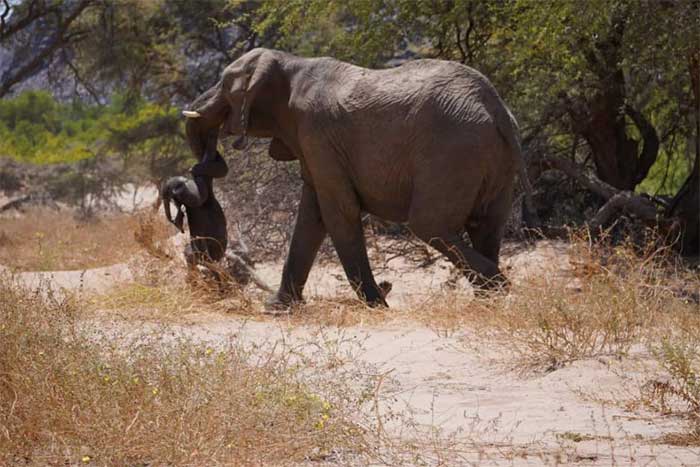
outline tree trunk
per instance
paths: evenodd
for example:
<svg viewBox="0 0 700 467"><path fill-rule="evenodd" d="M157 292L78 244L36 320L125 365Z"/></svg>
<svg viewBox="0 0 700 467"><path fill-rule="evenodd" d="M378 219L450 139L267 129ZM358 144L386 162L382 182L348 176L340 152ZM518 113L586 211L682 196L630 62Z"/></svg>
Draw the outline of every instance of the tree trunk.
<svg viewBox="0 0 700 467"><path fill-rule="evenodd" d="M658 136L654 128L644 115L626 103L625 82L624 74L620 66L623 42L623 36L627 20L625 12L621 11L612 18L609 33L598 40L584 51L590 69L598 78L599 88L590 99L576 101L566 97L566 105L574 125L574 130L584 138L590 147L598 178L618 190L631 191L645 178L658 155L659 143ZM640 132L641 142L632 138L627 133L626 116L628 115Z"/></svg>
<svg viewBox="0 0 700 467"><path fill-rule="evenodd" d="M697 153L693 170L681 189L674 198L669 215L679 219L681 232L680 245L681 253L685 256L694 256L700 254L700 166Z"/></svg>
<svg viewBox="0 0 700 467"><path fill-rule="evenodd" d="M688 58L688 68L690 74L694 101L695 125L695 158L693 169L680 190L674 197L669 210L669 215L679 218L681 233L680 246L682 255L691 256L700 254L700 53L696 52L690 54Z"/></svg>

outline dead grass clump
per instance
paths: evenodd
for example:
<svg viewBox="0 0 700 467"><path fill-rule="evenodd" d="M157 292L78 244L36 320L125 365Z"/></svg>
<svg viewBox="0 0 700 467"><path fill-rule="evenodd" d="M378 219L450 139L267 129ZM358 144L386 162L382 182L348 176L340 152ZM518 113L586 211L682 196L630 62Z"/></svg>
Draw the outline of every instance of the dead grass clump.
<svg viewBox="0 0 700 467"><path fill-rule="evenodd" d="M497 339L506 343L517 353L521 362L528 367L553 370L575 360L605 355L620 356L627 354L634 344L640 344L672 332L675 326L697 310L697 305L676 292L693 283L692 273L684 270L676 263L668 250L641 251L626 245L607 247L574 239L571 250L571 261L574 267L574 276L567 280L554 277L538 277L518 285L509 295L478 301L487 312L481 323L492 329Z"/></svg>
<svg viewBox="0 0 700 467"><path fill-rule="evenodd" d="M497 337L508 342L526 366L552 370L579 359L603 355L624 355L641 335L643 329L650 324L650 310L638 301L638 297L633 290L614 281L602 280L591 281L581 286L581 291L577 293L570 290L563 284L548 284L542 280L532 280L509 299L496 300L499 309L493 309L494 303L485 305L492 313L491 324L495 327Z"/></svg>
<svg viewBox="0 0 700 467"><path fill-rule="evenodd" d="M89 220L78 220L72 211L37 208L28 211L20 217L3 219L0 234L0 264L23 271L76 270L110 265L121 262L140 251L142 247L130 232L136 231L136 226L145 219L144 215L139 216L120 214L102 218L93 218ZM163 220L153 218L150 224L152 241L165 239L169 233Z"/></svg>
<svg viewBox="0 0 700 467"><path fill-rule="evenodd" d="M18 288L5 276L0 285L0 464L56 464L145 465L282 464L333 457L337 459L361 453L365 447L363 430L349 420L362 400L343 378L328 369L310 378L290 352L283 349L245 348L234 341L218 346L197 343L152 332L136 336L110 331L101 334L76 323L76 304Z"/></svg>

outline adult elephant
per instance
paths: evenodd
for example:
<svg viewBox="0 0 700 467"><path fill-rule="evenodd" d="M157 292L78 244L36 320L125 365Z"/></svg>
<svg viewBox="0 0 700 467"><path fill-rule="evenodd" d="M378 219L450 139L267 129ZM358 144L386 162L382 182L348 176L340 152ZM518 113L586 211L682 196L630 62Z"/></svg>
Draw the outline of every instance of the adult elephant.
<svg viewBox="0 0 700 467"><path fill-rule="evenodd" d="M278 292L266 304L272 308L283 308L299 300L315 256L325 236L329 233L348 278L360 297L371 305L386 305L381 289L377 286L368 259L361 221L362 211L396 222L406 222L414 234L437 249L482 289L502 284L505 280L497 265L504 227L511 208L516 170L526 182L515 119L486 77L465 65L439 60L416 60L392 69L370 70L329 58L302 58L276 50L254 49L228 65L217 84L196 99L186 112L188 140L194 153L201 161L208 137L221 127L224 132L241 136L234 145L244 148L247 135L272 138L268 153L276 160L299 160L304 183L293 236ZM471 240L471 247L462 235L465 229Z"/></svg>

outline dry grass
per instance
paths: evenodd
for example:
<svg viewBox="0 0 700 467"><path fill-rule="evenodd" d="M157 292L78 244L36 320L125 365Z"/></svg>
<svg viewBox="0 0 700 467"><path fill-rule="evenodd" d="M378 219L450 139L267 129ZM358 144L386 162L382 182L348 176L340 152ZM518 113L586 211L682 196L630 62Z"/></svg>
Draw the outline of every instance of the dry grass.
<svg viewBox="0 0 700 467"><path fill-rule="evenodd" d="M521 364L527 367L553 370L576 360L606 355L618 357L626 355L635 344L645 344L673 333L680 323L699 327L698 304L685 298L679 290L693 290L700 276L682 267L668 250L640 251L630 245L608 247L602 244L592 244L576 237L571 244L570 261L573 267L573 274L567 278L545 275L531 278L517 285L511 293L472 302L472 313L482 332L505 344L515 352Z"/></svg>
<svg viewBox="0 0 700 467"><path fill-rule="evenodd" d="M25 271L75 270L105 266L121 262L142 251L141 238L136 238L133 232L141 232L152 237L151 242L164 239L173 232L159 216L155 217L150 212L137 215L121 214L83 221L77 220L72 212L65 210L59 211L46 208L36 208L17 218L3 218L0 222L0 264L16 270Z"/></svg>
<svg viewBox="0 0 700 467"><path fill-rule="evenodd" d="M77 325L76 316L121 316L143 325L143 321L168 322L199 312L231 314L248 319L284 321L294 325L347 326L396 322L427 325L439 334L465 333L478 345L488 344L510 351L520 368L539 371L554 370L573 361L607 355L621 358L634 349L653 348L666 376L652 375L642 397L650 408L687 417L689 429L658 440L665 444L697 445L698 349L700 322L699 306L682 293L697 287L698 273L682 268L666 250L641 251L632 245L612 247L574 237L569 251L572 270L569 276L542 275L517 282L509 293L480 298L457 292L438 293L419 304L399 309L373 310L355 300L313 299L284 317L271 318L261 315L262 296L188 275L178 252L164 247L151 224L143 221L131 226L138 249L149 251L132 264L136 280L81 302L46 300L5 283L0 287L0 449L0 462L42 464L92 462L112 465L155 464L192 465L268 463L285 464L315 460L364 463L369 459L389 464L442 463L485 456L478 430L460 439L446 437L433 427L412 427L410 414L404 414L407 434L400 440L382 431L379 409L372 422L364 418L381 397L378 386L384 377L349 371L354 361L318 340L312 346L326 351L326 356L306 356L297 349L246 348L235 342L217 346L163 338L161 334L148 332L136 338L121 331L96 332L94 323ZM495 449L518 457L527 447L503 444ZM82 335L77 328L91 328L89 336Z"/></svg>
<svg viewBox="0 0 700 467"><path fill-rule="evenodd" d="M183 261L176 259L178 255L174 248L168 247L163 249L159 249L158 256L141 256L131 261L130 268L135 274L132 282L117 284L105 292L86 297L86 312L128 319L144 319L163 322L167 321L172 322L191 314L205 312L209 313L234 314L248 318L260 318L260 300L254 301L254 296L234 283L230 278L223 284L201 274L188 271Z"/></svg>
<svg viewBox="0 0 700 467"><path fill-rule="evenodd" d="M169 339L155 332L132 336L106 331L102 334L77 322L80 311L73 302L20 289L3 276L0 291L0 464L45 465L92 463L103 465L144 465L285 464L323 458L345 459L362 454L365 448L365 432L351 418L365 399L349 385L350 372L336 373L330 368L309 375L304 357L288 349L245 348L234 341L215 347L179 339Z"/></svg>

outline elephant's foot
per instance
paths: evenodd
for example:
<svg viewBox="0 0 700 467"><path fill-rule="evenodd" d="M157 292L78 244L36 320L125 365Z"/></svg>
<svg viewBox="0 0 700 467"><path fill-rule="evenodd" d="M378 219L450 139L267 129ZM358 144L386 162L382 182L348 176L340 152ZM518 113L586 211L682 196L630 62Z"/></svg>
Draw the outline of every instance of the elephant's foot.
<svg viewBox="0 0 700 467"><path fill-rule="evenodd" d="M386 298L391 291L393 287L392 283L388 281L381 281L378 285L379 288L383 298Z"/></svg>
<svg viewBox="0 0 700 467"><path fill-rule="evenodd" d="M264 305L264 312L270 314L278 314L289 313L291 308L296 305L302 304L305 302L300 298L295 298L289 294L278 291L267 299Z"/></svg>
<svg viewBox="0 0 700 467"><path fill-rule="evenodd" d="M388 305L385 299L393 288L393 284L387 281L383 281L376 285L379 293L379 294L374 296L370 298L364 296L366 305L372 308L377 308L381 307L388 308Z"/></svg>
<svg viewBox="0 0 700 467"><path fill-rule="evenodd" d="M386 301L382 297L378 297L378 298L370 300L366 300L365 302L368 307L373 308L388 308L388 305Z"/></svg>
<svg viewBox="0 0 700 467"><path fill-rule="evenodd" d="M510 281L502 274L500 273L488 278L480 275L476 277L470 277L471 283L473 284L475 296L479 298L487 298L497 294L507 292L511 285Z"/></svg>

